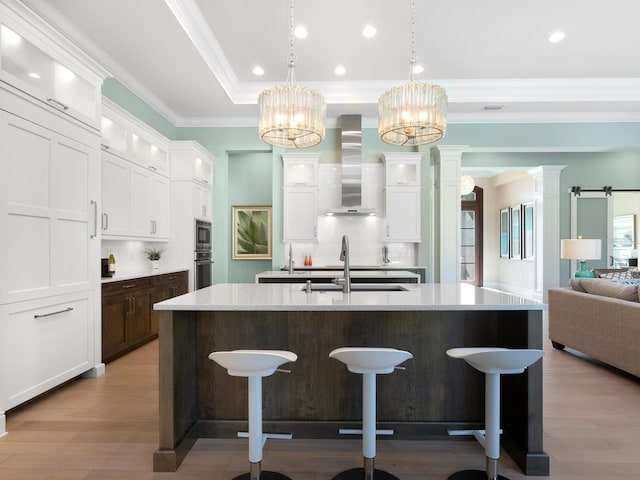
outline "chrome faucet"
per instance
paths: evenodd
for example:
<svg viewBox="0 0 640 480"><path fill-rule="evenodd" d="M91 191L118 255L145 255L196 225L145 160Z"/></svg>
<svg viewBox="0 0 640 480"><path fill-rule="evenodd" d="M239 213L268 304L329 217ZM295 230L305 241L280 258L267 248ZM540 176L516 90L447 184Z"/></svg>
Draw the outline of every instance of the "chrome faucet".
<svg viewBox="0 0 640 480"><path fill-rule="evenodd" d="M288 271L289 275L292 275L294 272L294 263L292 255L292 245L290 242L289 247L289 252Z"/></svg>
<svg viewBox="0 0 640 480"><path fill-rule="evenodd" d="M336 279L336 284L342 284L343 288L343 293L350 293L351 291L350 271L349 260L349 243L347 235L343 235L342 239L342 243L340 256L340 260L344 262L344 275L342 279Z"/></svg>
<svg viewBox="0 0 640 480"><path fill-rule="evenodd" d="M388 256L388 246L386 245L385 244L382 248L382 260L383 264L387 264L391 263L391 262Z"/></svg>

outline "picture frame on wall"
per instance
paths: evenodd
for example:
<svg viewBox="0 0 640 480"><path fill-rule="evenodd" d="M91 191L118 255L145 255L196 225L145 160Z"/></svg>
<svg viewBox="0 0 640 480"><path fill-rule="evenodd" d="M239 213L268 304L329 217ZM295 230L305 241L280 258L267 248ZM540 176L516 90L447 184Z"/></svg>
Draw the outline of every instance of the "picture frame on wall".
<svg viewBox="0 0 640 480"><path fill-rule="evenodd" d="M500 210L499 226L500 224L500 257L504 258L508 258L510 253L509 243L510 235L509 208L504 208Z"/></svg>
<svg viewBox="0 0 640 480"><path fill-rule="evenodd" d="M523 243L522 252L522 258L529 260L534 258L535 254L535 247L534 226L535 222L534 211L534 206L533 202L528 202L523 204L522 205L522 245Z"/></svg>
<svg viewBox="0 0 640 480"><path fill-rule="evenodd" d="M521 205L517 205L510 208L510 259L521 259L522 255L521 248Z"/></svg>
<svg viewBox="0 0 640 480"><path fill-rule="evenodd" d="M237 260L255 260L272 259L272 206L232 206L232 230L233 234L232 243L232 259Z"/></svg>

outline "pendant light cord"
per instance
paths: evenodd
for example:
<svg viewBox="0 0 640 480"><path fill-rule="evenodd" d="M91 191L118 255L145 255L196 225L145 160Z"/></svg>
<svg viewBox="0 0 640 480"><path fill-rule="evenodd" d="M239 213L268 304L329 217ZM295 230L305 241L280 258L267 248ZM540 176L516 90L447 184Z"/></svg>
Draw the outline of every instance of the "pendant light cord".
<svg viewBox="0 0 640 480"><path fill-rule="evenodd" d="M290 15L289 13L290 32L289 52L288 59L288 69L287 82L292 86L295 82L295 65L297 58L294 52L294 1L290 0L289 5Z"/></svg>
<svg viewBox="0 0 640 480"><path fill-rule="evenodd" d="M410 47L410 51L408 56L409 60L409 66L410 70L409 77L409 81L414 81L414 68L416 63L418 59L418 55L415 49L415 0L411 0L411 28Z"/></svg>

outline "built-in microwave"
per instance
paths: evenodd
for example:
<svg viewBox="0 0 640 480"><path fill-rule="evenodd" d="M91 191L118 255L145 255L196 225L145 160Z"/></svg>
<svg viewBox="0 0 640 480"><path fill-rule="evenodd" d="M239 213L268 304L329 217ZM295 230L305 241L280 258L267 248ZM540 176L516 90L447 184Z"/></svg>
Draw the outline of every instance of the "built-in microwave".
<svg viewBox="0 0 640 480"><path fill-rule="evenodd" d="M195 251L212 251L212 227L211 223L206 221L200 220L195 220Z"/></svg>

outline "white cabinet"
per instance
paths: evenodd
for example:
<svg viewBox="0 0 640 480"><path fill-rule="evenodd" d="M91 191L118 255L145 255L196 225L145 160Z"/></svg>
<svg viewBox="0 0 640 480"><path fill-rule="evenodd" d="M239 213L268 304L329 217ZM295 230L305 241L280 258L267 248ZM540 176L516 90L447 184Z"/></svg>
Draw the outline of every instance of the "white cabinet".
<svg viewBox="0 0 640 480"><path fill-rule="evenodd" d="M385 170L385 184L389 186L420 186L420 166L422 154L405 152L396 152L392 153L383 153L383 159Z"/></svg>
<svg viewBox="0 0 640 480"><path fill-rule="evenodd" d="M188 182L191 190L191 209L194 217L212 222L214 167L215 156L195 141L173 141L170 145L171 180L174 185L178 182Z"/></svg>
<svg viewBox="0 0 640 480"><path fill-rule="evenodd" d="M99 136L96 130L9 87L0 86L0 233L0 373L0 412L12 408L78 375L93 369L94 374L100 371L100 353L96 337L101 316L94 303L100 288L99 277L100 242L98 226L98 199L93 197L99 190Z"/></svg>
<svg viewBox="0 0 640 480"><path fill-rule="evenodd" d="M317 230L318 208L318 187L288 187L284 189L283 210L283 242L318 242Z"/></svg>
<svg viewBox="0 0 640 480"><path fill-rule="evenodd" d="M194 215L194 217L211 222L212 220L212 214L213 192L211 188L206 186L203 186L193 181L192 188L192 208Z"/></svg>
<svg viewBox="0 0 640 480"><path fill-rule="evenodd" d="M317 226L318 220L318 174L319 154L305 154L293 153L282 155L283 161L283 242L318 242Z"/></svg>
<svg viewBox="0 0 640 480"><path fill-rule="evenodd" d="M139 165L150 170L165 176L169 177L169 163L167 150L165 146L162 146L160 141L155 140L147 133L147 135L138 129L133 128L131 135L132 152L133 152L132 160Z"/></svg>
<svg viewBox="0 0 640 480"><path fill-rule="evenodd" d="M171 177L172 181L195 181L205 186L213 187L213 177L215 156L195 141L174 141L170 144L171 170Z"/></svg>
<svg viewBox="0 0 640 480"><path fill-rule="evenodd" d="M392 187L385 187L385 242L419 242L421 238L420 233L420 187Z"/></svg>
<svg viewBox="0 0 640 480"><path fill-rule="evenodd" d="M283 186L318 186L318 178L319 154L288 153L282 155L283 161Z"/></svg>
<svg viewBox="0 0 640 480"><path fill-rule="evenodd" d="M168 240L170 236L170 192L168 150L168 141L106 99L102 123L102 201L103 205L101 222L103 238L114 239Z"/></svg>
<svg viewBox="0 0 640 480"><path fill-rule="evenodd" d="M131 225L131 213L130 209L131 201L131 189L130 185L131 167L131 163L119 157L108 152L102 151L102 225L103 235L114 235L123 236L130 235Z"/></svg>
<svg viewBox="0 0 640 480"><path fill-rule="evenodd" d="M55 297L14 303L0 306L0 359L0 410L12 408L64 382L93 368L94 344L93 339L96 333L94 296L82 292Z"/></svg>
<svg viewBox="0 0 640 480"><path fill-rule="evenodd" d="M77 56L89 60L81 54L76 55L62 49L55 42L36 31L33 25L39 21L25 22L16 11L25 8L19 5L12 8L6 5L0 5L0 79L20 90L64 113L98 129L100 114L100 88L106 72L101 72L102 78L94 71L76 60ZM70 48L69 44L62 48Z"/></svg>
<svg viewBox="0 0 640 480"><path fill-rule="evenodd" d="M99 260L99 241L96 237L97 203L99 198L93 197L97 192L98 138L96 134L82 128L76 127L54 113L38 110L37 123L24 119L29 117L29 103L23 99L24 110L15 111L16 115L0 109L0 232L0 265L0 303L11 302L90 289L97 278L92 277ZM13 95L0 87L0 108ZM66 136L75 131L75 140Z"/></svg>
<svg viewBox="0 0 640 480"><path fill-rule="evenodd" d="M422 154L418 153L397 152L383 154L383 160L385 171L385 225L384 242L408 242L413 243L421 241L420 206L421 197L420 176L420 169Z"/></svg>

